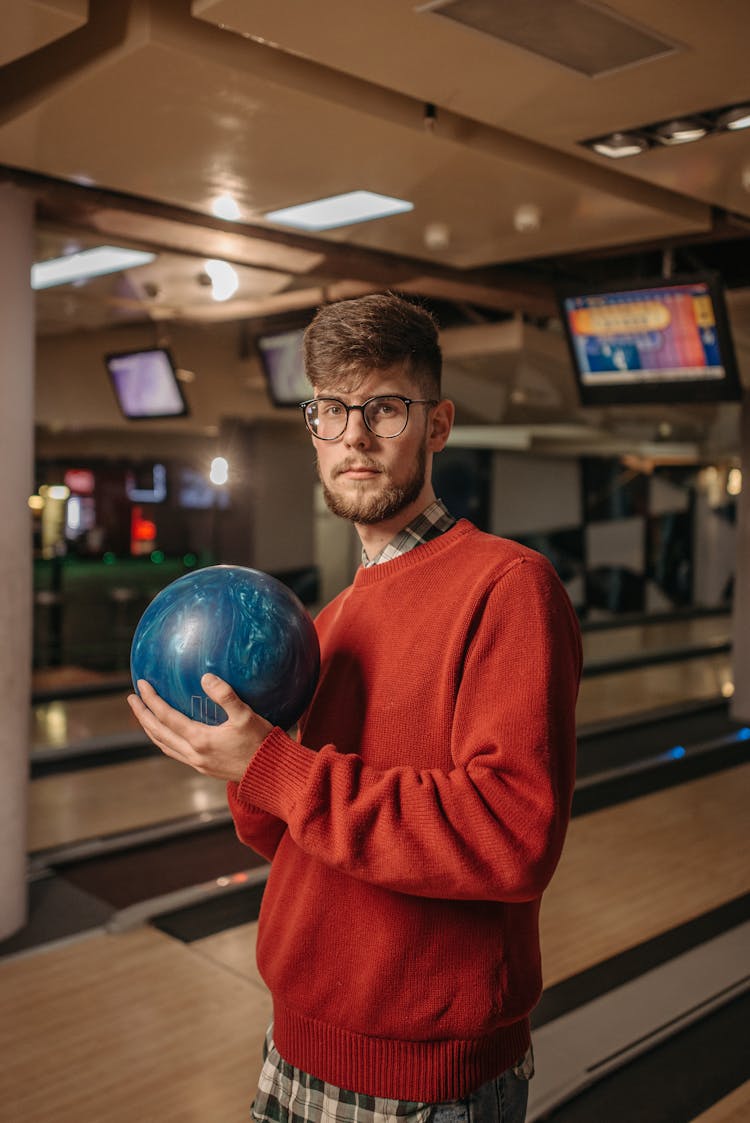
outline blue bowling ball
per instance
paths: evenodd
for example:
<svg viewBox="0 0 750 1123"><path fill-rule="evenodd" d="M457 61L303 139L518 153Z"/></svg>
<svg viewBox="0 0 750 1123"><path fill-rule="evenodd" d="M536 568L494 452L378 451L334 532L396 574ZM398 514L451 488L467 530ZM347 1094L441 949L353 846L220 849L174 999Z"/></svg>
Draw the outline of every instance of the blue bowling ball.
<svg viewBox="0 0 750 1123"><path fill-rule="evenodd" d="M320 666L319 644L312 619L294 593L278 580L252 568L217 564L180 577L162 590L149 605L136 628L131 649L131 673L135 688L139 679L147 680L164 700L187 716L213 726L227 720L225 711L205 695L200 682L202 674L212 673L227 681L245 702L270 722L286 730L293 726L310 702L317 683Z"/></svg>

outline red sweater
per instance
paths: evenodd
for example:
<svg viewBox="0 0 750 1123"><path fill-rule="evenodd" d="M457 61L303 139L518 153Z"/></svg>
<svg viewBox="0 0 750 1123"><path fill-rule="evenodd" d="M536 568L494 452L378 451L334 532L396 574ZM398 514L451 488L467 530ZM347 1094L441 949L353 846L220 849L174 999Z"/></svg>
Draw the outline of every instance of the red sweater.
<svg viewBox="0 0 750 1123"><path fill-rule="evenodd" d="M257 960L274 1002L274 1040L283 1059L313 1076L354 1092L433 1103L463 1096L522 1057L530 1041L528 1016L541 991L538 915L541 895L559 859L570 811L575 769L575 707L581 664L580 636L574 612L555 572L545 558L513 542L487 535L463 520L447 533L390 562L358 571L354 581L316 619L323 658L319 687L300 728L300 743L275 728L260 746L240 784L229 784L229 800L239 838L273 861L260 915Z"/></svg>

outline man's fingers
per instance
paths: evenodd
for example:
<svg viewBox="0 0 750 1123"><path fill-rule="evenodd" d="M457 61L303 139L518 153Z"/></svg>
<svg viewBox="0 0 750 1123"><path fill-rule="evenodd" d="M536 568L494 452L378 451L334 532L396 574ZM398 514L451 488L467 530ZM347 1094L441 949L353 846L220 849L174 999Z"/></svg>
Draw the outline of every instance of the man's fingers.
<svg viewBox="0 0 750 1123"><path fill-rule="evenodd" d="M151 713L155 715L168 729L189 740L194 733L194 728L197 723L167 703L146 680L138 680L137 686L142 701Z"/></svg>
<svg viewBox="0 0 750 1123"><path fill-rule="evenodd" d="M132 712L148 736L157 747L168 755L180 759L185 759L186 751L190 753L190 745L185 739L177 734L158 718L144 703L136 694L129 696L127 700Z"/></svg>
<svg viewBox="0 0 750 1123"><path fill-rule="evenodd" d="M225 710L230 721L248 716L248 710L252 715L253 711L239 697L230 685L219 677L212 674L204 674L201 679L201 685L208 696Z"/></svg>

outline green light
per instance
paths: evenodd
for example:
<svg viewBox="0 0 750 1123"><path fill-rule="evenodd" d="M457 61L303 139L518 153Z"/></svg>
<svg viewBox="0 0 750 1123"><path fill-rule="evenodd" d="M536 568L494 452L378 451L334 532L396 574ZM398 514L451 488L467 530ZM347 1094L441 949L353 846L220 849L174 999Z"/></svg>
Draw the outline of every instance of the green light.
<svg viewBox="0 0 750 1123"><path fill-rule="evenodd" d="M163 563L165 559L165 555L163 551L159 550L154 550L150 556L150 560L155 564L159 564Z"/></svg>
<svg viewBox="0 0 750 1123"><path fill-rule="evenodd" d="M105 552L102 559L104 564L109 565L115 564L116 560L116 556L110 552Z"/></svg>
<svg viewBox="0 0 750 1123"><path fill-rule="evenodd" d="M183 563L185 567L194 567L197 563L197 556L192 553L188 553L183 556Z"/></svg>

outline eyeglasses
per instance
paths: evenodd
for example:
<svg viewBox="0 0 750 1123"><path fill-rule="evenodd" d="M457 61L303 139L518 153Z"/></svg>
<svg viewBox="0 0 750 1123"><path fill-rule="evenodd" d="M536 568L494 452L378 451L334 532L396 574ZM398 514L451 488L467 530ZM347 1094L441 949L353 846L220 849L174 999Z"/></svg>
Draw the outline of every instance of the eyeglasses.
<svg viewBox="0 0 750 1123"><path fill-rule="evenodd" d="M348 425L349 415L352 410L360 410L367 429L377 437L390 438L399 436L406 428L409 417L409 407L414 404L438 405L437 400L413 399L397 395L378 395L369 399L360 405L349 405L335 398L316 398L300 403L306 425L313 436L321 440L334 440L342 436Z"/></svg>

